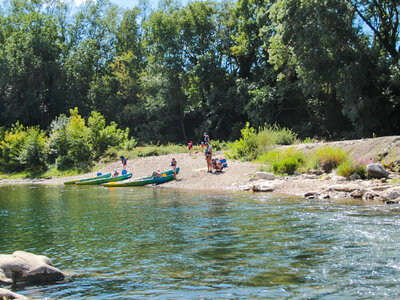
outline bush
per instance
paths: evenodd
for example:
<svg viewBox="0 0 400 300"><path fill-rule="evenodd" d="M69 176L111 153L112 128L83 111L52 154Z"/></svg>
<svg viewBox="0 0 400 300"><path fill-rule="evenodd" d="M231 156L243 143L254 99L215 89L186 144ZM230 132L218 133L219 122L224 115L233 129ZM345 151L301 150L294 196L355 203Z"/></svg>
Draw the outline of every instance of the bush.
<svg viewBox="0 0 400 300"><path fill-rule="evenodd" d="M69 147L67 133L67 126L70 119L63 114L62 114L51 122L50 128L51 128L49 139L49 152L47 158L50 163L54 163L58 157L66 157L68 152Z"/></svg>
<svg viewBox="0 0 400 300"><path fill-rule="evenodd" d="M23 166L19 158L21 154L26 134L24 127L18 123L14 124L10 130L6 130L4 134L4 138L0 144L0 166L3 171L10 172L19 171L23 170Z"/></svg>
<svg viewBox="0 0 400 300"><path fill-rule="evenodd" d="M169 144L164 146L154 145L148 145L136 148L136 156L141 157L154 156L158 156L176 153L183 153L187 152L187 148L186 146L171 144Z"/></svg>
<svg viewBox="0 0 400 300"><path fill-rule="evenodd" d="M229 144L223 141L221 142L218 140L211 140L210 143L213 150L214 151L218 151L223 150L228 148Z"/></svg>
<svg viewBox="0 0 400 300"><path fill-rule="evenodd" d="M242 137L238 140L234 142L229 144L229 148L230 152L226 154L228 158L236 159L240 159L242 158L246 160L251 160L256 158L258 153L257 152L257 146L255 129L249 126L249 123L247 122L245 127L241 131Z"/></svg>
<svg viewBox="0 0 400 300"><path fill-rule="evenodd" d="M240 139L229 145L230 151L227 156L234 159L238 159L251 160L256 159L259 154L270 150L272 145L290 145L295 143L297 139L297 134L286 128L281 128L277 125L269 125L259 129L258 133L256 133L255 128L249 127L249 123L246 123L246 127L241 130L242 136Z"/></svg>
<svg viewBox="0 0 400 300"><path fill-rule="evenodd" d="M361 177L360 178L364 179L367 177L367 173L366 166L362 164L355 161L346 161L342 163L337 167L337 174L341 176L348 177L349 177L354 174L355 174Z"/></svg>
<svg viewBox="0 0 400 300"><path fill-rule="evenodd" d="M99 113L94 110L88 120L89 136L89 140L93 151L94 157L96 159L103 155L109 147L114 147L121 148L125 150L131 150L135 147L136 143L134 139L129 139L129 127L125 130L118 129L116 122L111 122L109 126L106 126L105 118Z"/></svg>
<svg viewBox="0 0 400 300"><path fill-rule="evenodd" d="M289 149L281 151L274 150L267 153L260 157L260 160L264 161L264 163L268 164L274 173L280 174L284 174L293 175L295 171L297 171L300 166L305 163L305 157L303 152L290 147Z"/></svg>
<svg viewBox="0 0 400 300"><path fill-rule="evenodd" d="M320 167L327 173L331 172L335 168L347 160L347 154L340 148L328 146L324 146L316 150L312 155L311 162L309 167L316 169Z"/></svg>
<svg viewBox="0 0 400 300"><path fill-rule="evenodd" d="M28 170L43 170L47 169L46 161L47 149L46 138L44 132L37 127L32 127L27 129L22 150L18 158L22 165Z"/></svg>

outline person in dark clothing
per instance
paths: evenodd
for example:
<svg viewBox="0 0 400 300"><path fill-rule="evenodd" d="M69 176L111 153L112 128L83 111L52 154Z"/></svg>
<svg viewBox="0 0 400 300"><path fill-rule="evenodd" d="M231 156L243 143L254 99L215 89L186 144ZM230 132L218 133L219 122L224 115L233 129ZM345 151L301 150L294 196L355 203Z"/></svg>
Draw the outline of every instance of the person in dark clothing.
<svg viewBox="0 0 400 300"><path fill-rule="evenodd" d="M127 162L126 158L122 155L120 157L123 167L123 170L126 170L127 166Z"/></svg>

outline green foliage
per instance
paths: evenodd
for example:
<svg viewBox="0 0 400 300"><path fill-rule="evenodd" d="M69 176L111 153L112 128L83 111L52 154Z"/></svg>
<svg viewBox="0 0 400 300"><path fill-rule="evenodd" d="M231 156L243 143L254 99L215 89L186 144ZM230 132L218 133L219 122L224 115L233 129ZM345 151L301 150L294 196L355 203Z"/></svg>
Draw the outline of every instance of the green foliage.
<svg viewBox="0 0 400 300"><path fill-rule="evenodd" d="M229 144L227 142L216 140L211 140L210 143L213 150L214 151L218 151L222 150L227 149Z"/></svg>
<svg viewBox="0 0 400 300"><path fill-rule="evenodd" d="M141 6L130 10L120 9L109 1L88 1L76 7L72 1L8 0L0 12L0 124L9 127L17 121L28 126L39 125L41 129L57 125L52 120L76 106L89 129L88 142L81 145L84 152L90 147L94 156L86 159L97 159L110 147L133 149L136 140L127 141L127 127L139 143L181 143L205 130L215 139L232 141L241 137L241 130L248 121L256 129L265 124L280 124L280 136L262 127L254 136L234 142L232 156L250 160L275 144L292 144L296 137L284 127L296 131L300 137L317 135L328 139L394 134L400 131L400 75L399 58L398 1L334 0L288 0L190 1L184 4L174 1L162 1L157 9L147 10L144 1ZM49 164L61 159L65 167L75 166L80 136L72 136L65 128L50 137ZM114 121L125 130L119 131L110 121Z"/></svg>
<svg viewBox="0 0 400 300"><path fill-rule="evenodd" d="M364 179L367 177L367 173L366 166L358 162L349 160L342 162L337 168L337 174L341 176L348 177L349 177L354 174L355 174L361 177L360 178Z"/></svg>
<svg viewBox="0 0 400 300"><path fill-rule="evenodd" d="M312 153L308 165L308 167L315 169L320 167L327 173L341 164L347 160L347 155L343 149L329 146L325 146L318 149Z"/></svg>
<svg viewBox="0 0 400 300"><path fill-rule="evenodd" d="M289 149L278 151L280 150L274 150L266 153L262 155L259 159L265 163L270 166L271 170L275 173L280 174L284 174L293 175L295 171L297 171L304 163L306 159L304 153L293 148L287 148Z"/></svg>
<svg viewBox="0 0 400 300"><path fill-rule="evenodd" d="M52 122L50 137L50 155L54 161L55 157L58 170L64 170L72 168L87 169L92 165L92 161L100 158L110 147L119 148L132 149L135 145L135 139L129 139L129 129L123 130L117 128L117 124L114 122L107 126L105 119L100 113L93 111L88 121L87 127L85 121L79 114L77 108L69 111L71 115L68 119L65 115L60 115L56 120Z"/></svg>
<svg viewBox="0 0 400 300"><path fill-rule="evenodd" d="M11 126L11 130L6 130L4 138L0 143L0 149L1 153L0 162L1 169L7 172L19 171L23 169L23 165L21 164L20 157L25 141L26 133L24 126L18 122Z"/></svg>
<svg viewBox="0 0 400 300"><path fill-rule="evenodd" d="M117 128L117 124L113 122L108 126L106 126L106 122L104 117L98 112L93 111L90 116L88 120L89 136L89 142L93 151L93 155L95 159L99 158L110 147L120 147L126 150L131 150L135 147L136 143L134 139L129 139L129 128L122 130Z"/></svg>
<svg viewBox="0 0 400 300"><path fill-rule="evenodd" d="M310 143L314 143L318 141L314 138L306 137L305 139L301 141L301 143L306 144Z"/></svg>
<svg viewBox="0 0 400 300"><path fill-rule="evenodd" d="M22 147L21 152L18 158L19 160L26 170L33 170L37 171L40 170L44 170L47 168L46 161L46 156L48 152L47 144L47 140L44 132L37 127L32 127L27 129L27 132Z"/></svg>
<svg viewBox="0 0 400 300"><path fill-rule="evenodd" d="M230 144L230 153L228 153L229 158L251 160L255 159L259 154L269 150L273 145L289 145L295 143L298 135L291 130L286 128L281 128L277 125L270 125L260 128L257 133L254 128L250 127L249 123L246 123L246 127L241 130L242 136L240 139Z"/></svg>
<svg viewBox="0 0 400 300"><path fill-rule="evenodd" d="M256 133L254 128L250 127L250 124L247 122L245 127L241 131L241 138L233 143L229 144L230 152L227 153L227 157L233 159L244 159L251 160L256 158L258 153L257 152L257 148Z"/></svg>
<svg viewBox="0 0 400 300"><path fill-rule="evenodd" d="M135 150L135 156L139 157L158 156L176 153L183 153L187 152L187 150L186 146L181 145L169 144L164 146L154 145L149 145L138 147Z"/></svg>

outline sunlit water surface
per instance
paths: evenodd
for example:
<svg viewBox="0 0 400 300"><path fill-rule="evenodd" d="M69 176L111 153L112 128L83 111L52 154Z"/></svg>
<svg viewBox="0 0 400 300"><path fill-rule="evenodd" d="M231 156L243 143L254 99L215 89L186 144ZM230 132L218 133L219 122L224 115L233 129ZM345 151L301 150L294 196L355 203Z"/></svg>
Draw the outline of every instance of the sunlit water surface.
<svg viewBox="0 0 400 300"><path fill-rule="evenodd" d="M0 254L10 254L17 249L45 255L51 258L56 267L72 274L63 284L39 286L4 286L14 291L32 298L67 299L87 298L92 299L208 299L325 298L374 298L383 297L398 298L400 294L400 206L366 205L359 202L319 201L314 200L274 198L269 194L197 192L157 188L119 188L10 185L0 187Z"/></svg>

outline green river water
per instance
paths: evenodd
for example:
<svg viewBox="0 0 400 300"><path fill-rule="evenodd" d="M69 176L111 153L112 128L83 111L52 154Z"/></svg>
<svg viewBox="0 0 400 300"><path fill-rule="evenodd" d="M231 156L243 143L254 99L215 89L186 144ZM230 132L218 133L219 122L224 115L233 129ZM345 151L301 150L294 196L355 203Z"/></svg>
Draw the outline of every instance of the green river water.
<svg viewBox="0 0 400 300"><path fill-rule="evenodd" d="M158 188L118 188L29 185L0 185L0 254L10 254L17 249L48 256L56 267L72 275L62 284L38 286L2 286L34 299L292 299L371 299L385 297L392 299L400 297L400 205L367 205L360 202L327 201L279 198L267 194L198 192Z"/></svg>

